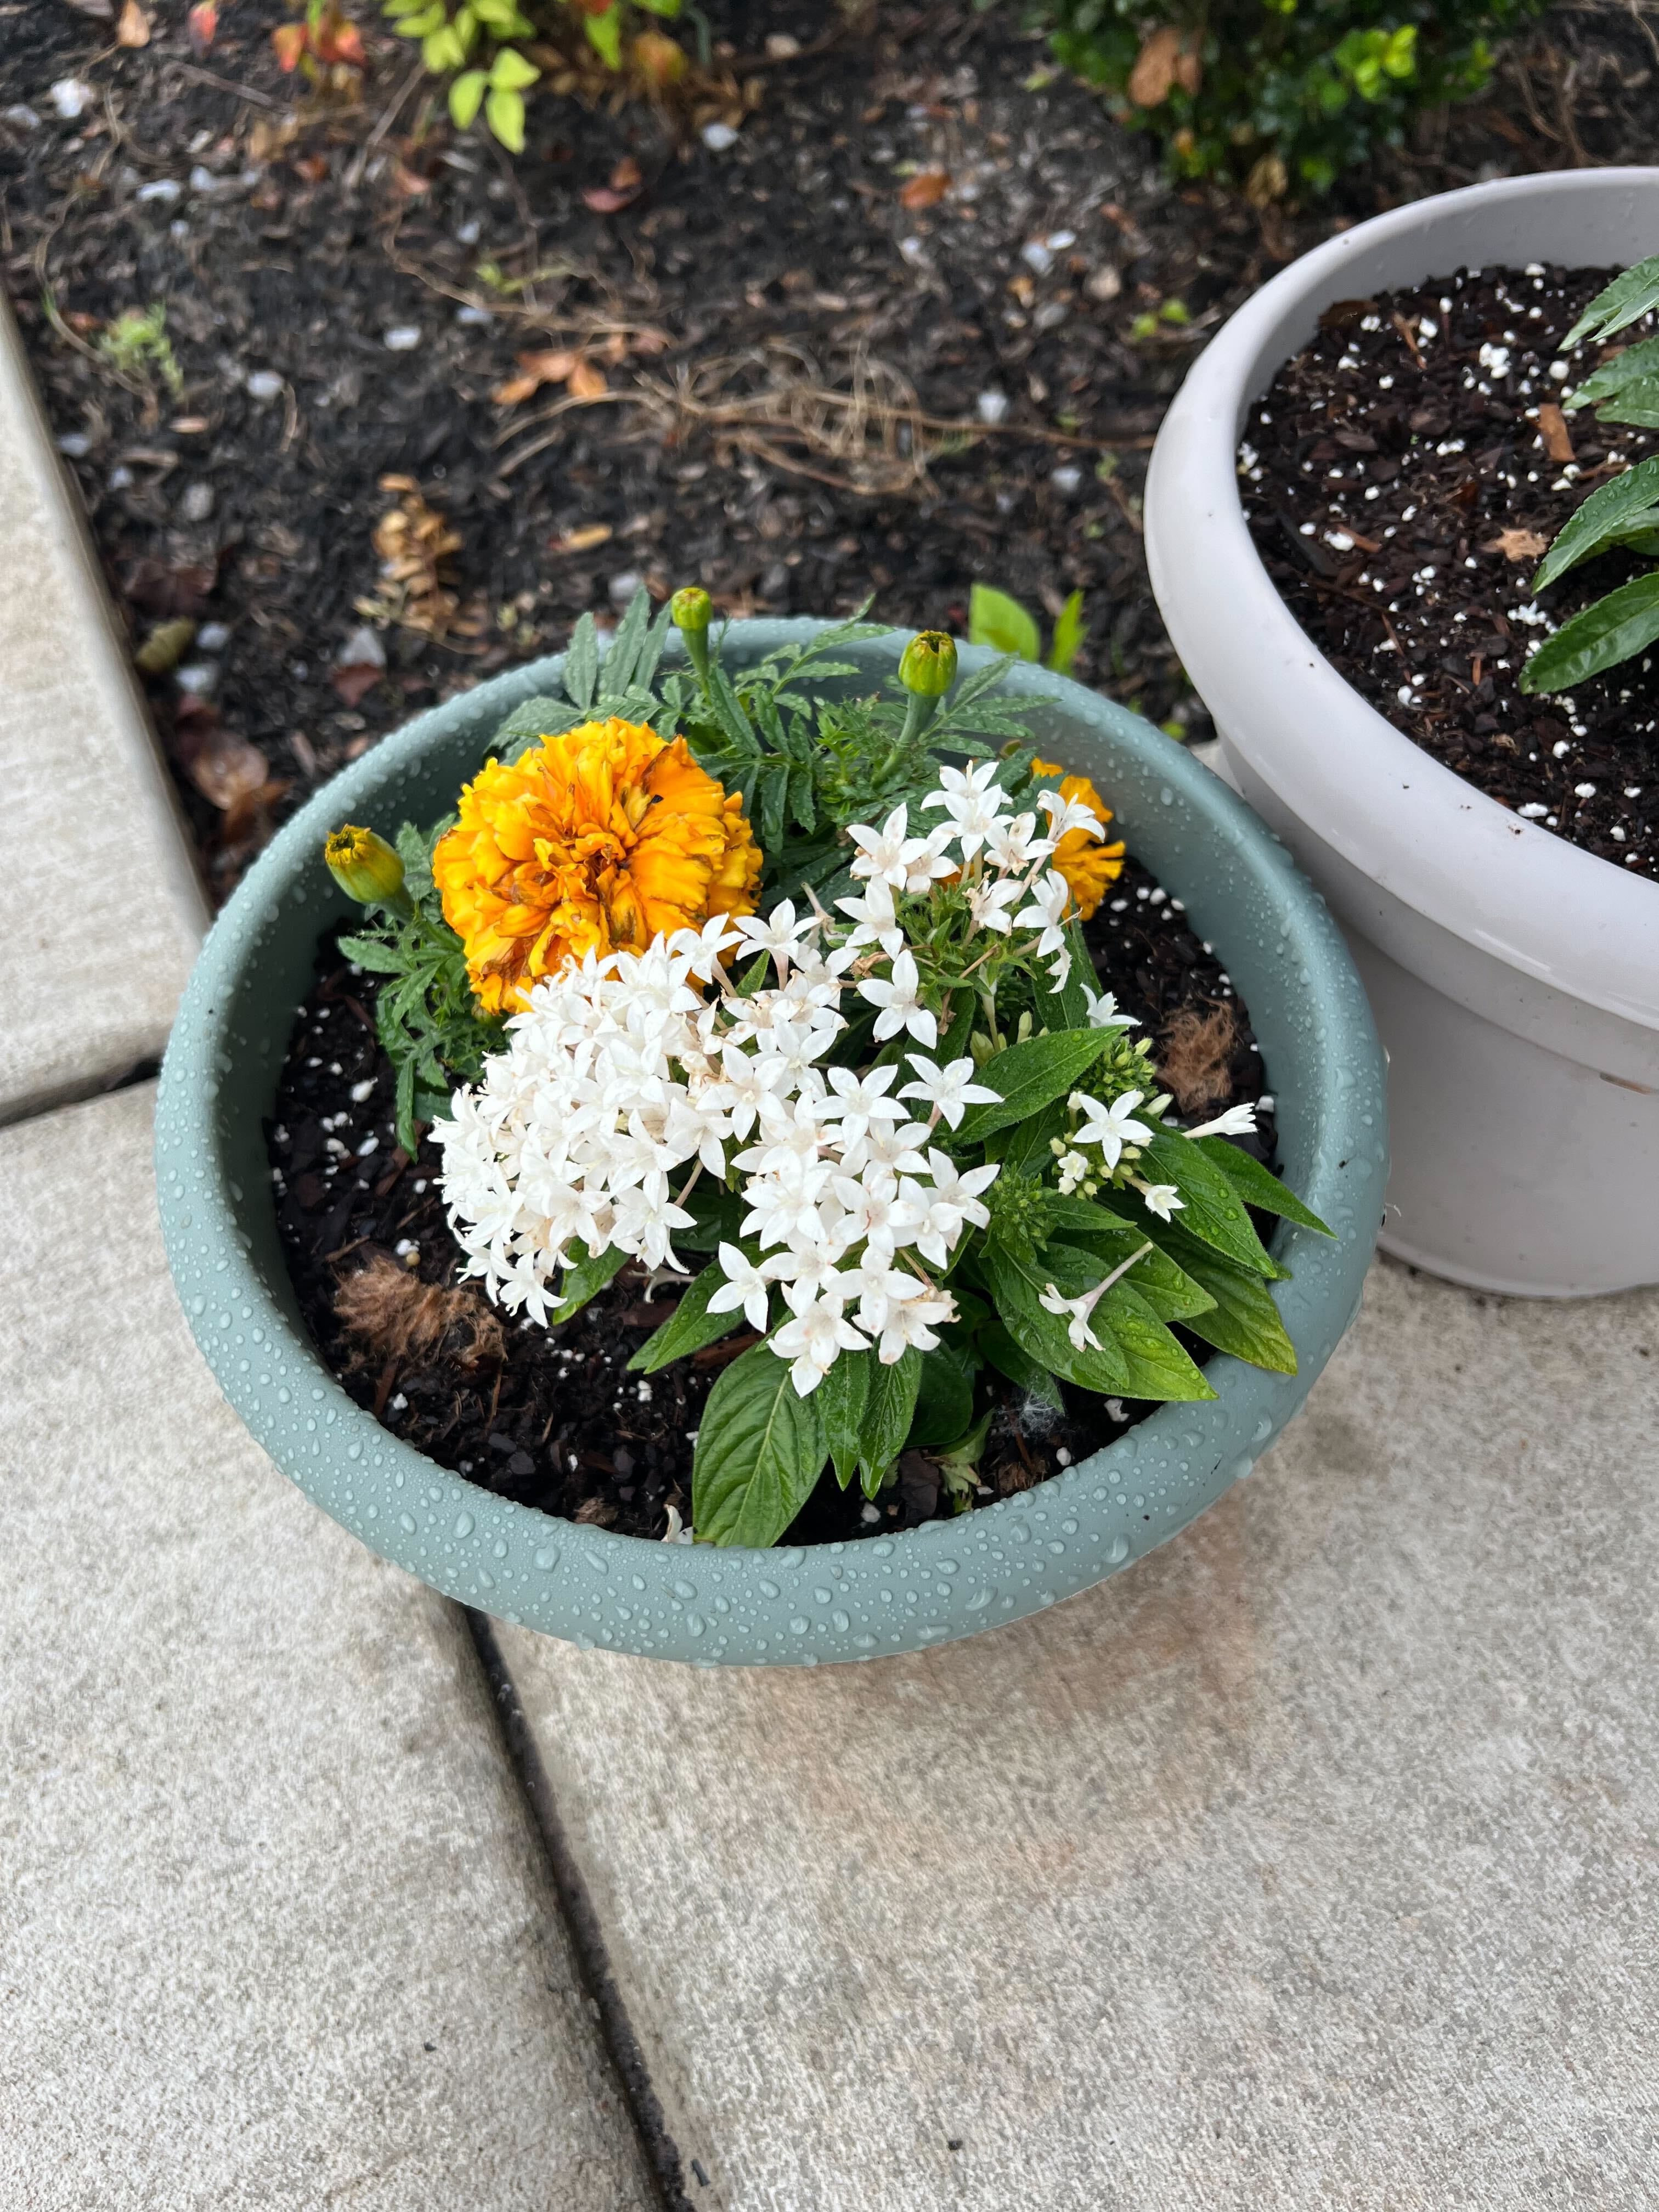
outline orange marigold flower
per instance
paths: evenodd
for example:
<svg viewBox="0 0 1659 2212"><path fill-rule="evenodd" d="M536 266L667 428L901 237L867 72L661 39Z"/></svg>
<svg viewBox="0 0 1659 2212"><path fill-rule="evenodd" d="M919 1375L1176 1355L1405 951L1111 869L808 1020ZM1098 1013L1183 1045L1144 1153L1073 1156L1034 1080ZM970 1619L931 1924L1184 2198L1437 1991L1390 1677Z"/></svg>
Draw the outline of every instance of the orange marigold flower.
<svg viewBox="0 0 1659 2212"><path fill-rule="evenodd" d="M520 1012L535 981L561 967L567 954L646 947L658 933L700 925L713 915L752 913L763 860L738 797L696 764L682 737L665 742L648 728L612 718L542 738L511 763L492 760L460 796L459 822L434 849L433 871L447 919L463 940L475 994L489 1013Z"/></svg>
<svg viewBox="0 0 1659 2212"><path fill-rule="evenodd" d="M1052 863L1069 884L1080 916L1085 921L1094 915L1108 887L1121 876L1125 847L1123 841L1091 840L1082 830L1072 830L1060 840ZM1088 806L1103 827L1115 817L1088 777L1064 774L1060 787L1060 797ZM1034 759L1032 770L1040 776L1063 775L1060 764Z"/></svg>

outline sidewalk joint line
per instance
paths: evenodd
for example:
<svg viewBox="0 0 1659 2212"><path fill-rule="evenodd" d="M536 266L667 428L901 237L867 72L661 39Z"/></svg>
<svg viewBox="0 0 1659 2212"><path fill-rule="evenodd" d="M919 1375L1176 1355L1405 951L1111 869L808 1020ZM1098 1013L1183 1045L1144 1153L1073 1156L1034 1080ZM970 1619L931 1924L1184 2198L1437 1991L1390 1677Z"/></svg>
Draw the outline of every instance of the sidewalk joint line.
<svg viewBox="0 0 1659 2212"><path fill-rule="evenodd" d="M604 1931L559 1814L550 1778L488 1616L471 1607L462 1608L483 1666L507 1758L527 1801L546 1852L553 1887L563 1915L581 1982L597 2013L600 2032L617 2077L663 2212L696 2212L686 2192L680 2150L668 2130L644 2054L610 1962Z"/></svg>

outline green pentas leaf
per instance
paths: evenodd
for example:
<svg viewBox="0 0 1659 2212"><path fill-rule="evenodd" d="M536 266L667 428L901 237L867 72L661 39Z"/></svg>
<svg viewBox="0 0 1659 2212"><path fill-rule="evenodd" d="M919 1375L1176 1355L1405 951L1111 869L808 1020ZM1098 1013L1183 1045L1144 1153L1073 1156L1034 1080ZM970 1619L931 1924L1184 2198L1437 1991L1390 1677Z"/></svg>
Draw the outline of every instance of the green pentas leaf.
<svg viewBox="0 0 1659 2212"><path fill-rule="evenodd" d="M1237 1267L1212 1251L1196 1246L1188 1265L1212 1300L1208 1309L1187 1319L1184 1325L1200 1340L1262 1369L1290 1374L1297 1373L1297 1356L1270 1292L1260 1278Z"/></svg>
<svg viewBox="0 0 1659 2212"><path fill-rule="evenodd" d="M1527 695L1562 692L1640 653L1659 636L1659 569L1632 580L1569 620L1525 662L1519 675L1519 689Z"/></svg>
<svg viewBox="0 0 1659 2212"><path fill-rule="evenodd" d="M963 1349L945 1340L922 1353L921 1379L907 1443L920 1449L947 1443L963 1436L971 1423L973 1400L972 1363Z"/></svg>
<svg viewBox="0 0 1659 2212"><path fill-rule="evenodd" d="M788 1365L763 1343L739 1356L721 1373L708 1399L700 1426L693 1467L693 1523L698 1540L725 1547L768 1547L778 1540L808 1499L825 1462L825 1441L815 1394L803 1399L794 1390Z"/></svg>
<svg viewBox="0 0 1659 2212"><path fill-rule="evenodd" d="M1197 1401L1214 1399L1217 1395L1199 1368L1164 1324L1148 1301L1127 1278L1105 1292L1094 1310L1093 1326L1103 1341L1109 1334L1127 1370L1128 1380L1123 1395L1163 1401ZM1206 1315L1187 1325L1197 1328Z"/></svg>
<svg viewBox="0 0 1659 2212"><path fill-rule="evenodd" d="M909 1431L921 1380L921 1354L912 1346L891 1365L872 1360L869 1373L869 1389L860 1435L859 1453L861 1482L866 1498L874 1499L885 1474L905 1445Z"/></svg>
<svg viewBox="0 0 1659 2212"><path fill-rule="evenodd" d="M1053 1234L1103 1261L1108 1273L1132 1257L1148 1239L1148 1231L1091 1201L1049 1194ZM1185 1321L1205 1311L1213 1301L1203 1284L1155 1243L1133 1261L1133 1285L1161 1321Z"/></svg>
<svg viewBox="0 0 1659 2212"><path fill-rule="evenodd" d="M613 1279L629 1255L613 1246L598 1255L585 1255L564 1273L560 1285L563 1295L558 1305L549 1311L548 1328L556 1327L569 1320Z"/></svg>
<svg viewBox="0 0 1659 2212"><path fill-rule="evenodd" d="M875 1360L872 1352L842 1351L827 1372L814 1395L818 1401L826 1444L840 1488L846 1490L856 1469Z"/></svg>
<svg viewBox="0 0 1659 2212"><path fill-rule="evenodd" d="M1023 1121L1052 1102L1066 1096L1101 1054L1111 1033L1097 1030L1069 1030L1017 1042L987 1062L975 1080L999 1093L999 1103L970 1105L953 1139L963 1146L980 1143L992 1133Z"/></svg>
<svg viewBox="0 0 1659 2212"><path fill-rule="evenodd" d="M1265 1275L1273 1272L1273 1264L1260 1241L1231 1178L1200 1145L1177 1131L1162 1130L1144 1147L1137 1170L1145 1182L1173 1185L1183 1201L1179 1218L1183 1231L1248 1267Z"/></svg>
<svg viewBox="0 0 1659 2212"><path fill-rule="evenodd" d="M686 1288L675 1311L633 1356L629 1364L630 1370L648 1375L728 1335L740 1325L745 1325L741 1311L709 1312L708 1301L727 1279L717 1262L702 1269Z"/></svg>
<svg viewBox="0 0 1659 2212"><path fill-rule="evenodd" d="M1096 1330L1102 1340L1099 1348L1073 1346L1066 1317L1049 1312L1041 1303L1047 1286L1053 1285L1063 1296L1074 1297L1094 1288L1109 1271L1085 1254L1056 1246L1039 1255L1015 1250L994 1239L987 1242L980 1259L980 1272L1008 1334L1029 1358L1054 1375L1106 1395L1126 1391L1129 1370L1109 1333Z"/></svg>
<svg viewBox="0 0 1659 2212"><path fill-rule="evenodd" d="M1335 1233L1260 1162L1221 1136L1209 1136L1191 1140L1221 1168L1246 1206L1332 1237Z"/></svg>
<svg viewBox="0 0 1659 2212"><path fill-rule="evenodd" d="M1659 526L1659 455L1644 460L1593 491L1559 532L1533 580L1534 591L1542 590L1580 562L1633 536Z"/></svg>
<svg viewBox="0 0 1659 2212"><path fill-rule="evenodd" d="M1036 621L1020 603L995 588L975 582L970 592L969 638L970 644L985 646L1031 663L1040 660L1042 650L1041 633Z"/></svg>
<svg viewBox="0 0 1659 2212"><path fill-rule="evenodd" d="M621 43L622 29L622 12L619 5L614 4L599 15L583 14L582 20L584 31L590 43L611 70L619 70L622 65Z"/></svg>
<svg viewBox="0 0 1659 2212"><path fill-rule="evenodd" d="M1610 282L1589 304L1561 343L1560 350L1567 353L1587 337L1603 340L1648 313L1659 301L1659 255L1643 260Z"/></svg>

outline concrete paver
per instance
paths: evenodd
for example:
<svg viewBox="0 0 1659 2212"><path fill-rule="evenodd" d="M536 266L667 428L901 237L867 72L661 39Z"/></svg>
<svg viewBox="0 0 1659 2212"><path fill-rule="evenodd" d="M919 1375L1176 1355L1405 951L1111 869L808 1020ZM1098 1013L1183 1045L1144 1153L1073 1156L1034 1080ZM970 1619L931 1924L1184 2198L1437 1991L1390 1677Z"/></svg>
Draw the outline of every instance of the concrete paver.
<svg viewBox="0 0 1659 2212"><path fill-rule="evenodd" d="M505 1761L469 1638L454 1609L369 1555L291 1489L240 1430L193 1350L166 1276L149 1182L151 1087L138 1086L0 1132L0 2204L28 2212L314 2212L337 2205L357 2212L643 2212L656 2201L574 1967L524 1805Z"/></svg>
<svg viewBox="0 0 1659 2212"><path fill-rule="evenodd" d="M0 590L0 1123L108 1085L161 1053L208 913L125 654L116 633L74 494L52 445L9 310L0 299L0 536L5 588Z"/></svg>
<svg viewBox="0 0 1659 2212"><path fill-rule="evenodd" d="M1133 1572L1030 1621L929 1654L819 1672L689 1672L499 1632L672 2134L710 2178L693 2201L727 2211L1190 2212L1651 2207L1659 2155L1659 1925L1652 1909L1658 1842L1659 1294L1566 1306L1489 1301L1379 1263L1362 1317L1296 1423L1246 1483Z"/></svg>

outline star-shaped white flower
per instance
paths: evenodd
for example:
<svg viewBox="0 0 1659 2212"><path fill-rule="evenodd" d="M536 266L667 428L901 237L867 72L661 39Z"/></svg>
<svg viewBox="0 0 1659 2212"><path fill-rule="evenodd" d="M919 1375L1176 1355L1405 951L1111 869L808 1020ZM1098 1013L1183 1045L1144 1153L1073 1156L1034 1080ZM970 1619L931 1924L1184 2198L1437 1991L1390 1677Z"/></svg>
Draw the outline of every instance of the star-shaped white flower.
<svg viewBox="0 0 1659 2212"><path fill-rule="evenodd" d="M891 961L890 978L866 977L857 986L860 994L879 1010L874 1029L874 1039L878 1044L904 1030L930 1050L936 1046L938 1035L936 1016L918 999L919 976L914 957L907 948Z"/></svg>
<svg viewBox="0 0 1659 2212"><path fill-rule="evenodd" d="M1075 1143L1099 1146L1108 1171L1115 1169L1126 1144L1149 1142L1155 1133L1154 1129L1133 1118L1133 1109L1141 1103L1145 1093L1132 1090L1109 1104L1079 1093L1073 1093L1069 1103L1083 1118L1084 1125L1077 1131Z"/></svg>
<svg viewBox="0 0 1659 2212"><path fill-rule="evenodd" d="M935 1117L942 1116L953 1129L960 1126L968 1104L977 1103L999 1103L1002 1094L973 1080L978 1070L970 1056L964 1056L943 1067L921 1054L907 1054L910 1066L916 1071L917 1079L905 1085L898 1096L902 1098L921 1098L933 1108Z"/></svg>
<svg viewBox="0 0 1659 2212"><path fill-rule="evenodd" d="M1119 1012L1114 994L1109 992L1096 994L1085 983L1082 988L1087 1012L1087 1026L1103 1029L1124 1028L1140 1025L1139 1018Z"/></svg>
<svg viewBox="0 0 1659 2212"><path fill-rule="evenodd" d="M830 965L838 973L849 963L847 957L860 946L875 942L890 959L902 949L903 939L896 918L892 885L879 876L868 883L863 897L846 896L836 901L837 909L849 917L857 926L845 945L830 959Z"/></svg>
<svg viewBox="0 0 1659 2212"><path fill-rule="evenodd" d="M872 1068L861 1077L854 1070L836 1066L826 1071L830 1089L822 1103L823 1118L837 1122L843 1144L865 1135L875 1122L904 1121L907 1112L896 1098L886 1096L900 1071L892 1064Z"/></svg>
<svg viewBox="0 0 1659 2212"><path fill-rule="evenodd" d="M911 875L920 865L935 860L940 848L929 838L910 838L908 834L908 807L902 803L890 812L880 831L863 823L848 824L847 835L860 849L848 868L853 877L884 882L895 890L906 890ZM925 874L921 888L933 878Z"/></svg>
<svg viewBox="0 0 1659 2212"><path fill-rule="evenodd" d="M908 1179L900 1184L900 1194L921 1218L913 1240L924 1258L942 1267L948 1264L950 1252L968 1224L985 1227L990 1214L978 1195L997 1178L1000 1164L989 1163L962 1173L945 1153L931 1147L927 1155L932 1186Z"/></svg>
<svg viewBox="0 0 1659 2212"><path fill-rule="evenodd" d="M948 1293L916 1298L895 1306L881 1332L877 1347L878 1358L883 1364L895 1364L911 1346L925 1351L938 1346L937 1327L957 1318L954 1300Z"/></svg>
<svg viewBox="0 0 1659 2212"><path fill-rule="evenodd" d="M996 763L985 760L963 771L946 765L939 770L939 787L921 802L926 808L944 808L951 817L954 834L965 859L971 859L980 849L1009 804L1007 794L995 785Z"/></svg>
<svg viewBox="0 0 1659 2212"><path fill-rule="evenodd" d="M1184 1201L1179 1195L1176 1186L1169 1184L1152 1184L1133 1178L1133 1187L1139 1192L1149 1210L1165 1222L1170 1220L1174 1212L1184 1209Z"/></svg>
<svg viewBox="0 0 1659 2212"><path fill-rule="evenodd" d="M1030 889L1030 903L1014 918L1018 927L1035 927L1041 933L1034 951L1038 957L1066 951L1066 938L1063 925L1070 896L1070 887L1057 870L1048 870Z"/></svg>
<svg viewBox="0 0 1659 2212"><path fill-rule="evenodd" d="M770 1285L767 1262L754 1267L737 1246L723 1241L719 1247L719 1262L726 1279L708 1300L708 1310L715 1314L741 1310L750 1328L763 1332L768 1325Z"/></svg>
<svg viewBox="0 0 1659 2212"><path fill-rule="evenodd" d="M1050 857L1054 849L1053 839L1036 836L1036 818L1034 812L1024 811L1012 817L1000 816L988 833L985 842L986 857L993 867L1004 875L1022 875L1039 860Z"/></svg>
<svg viewBox="0 0 1659 2212"><path fill-rule="evenodd" d="M1038 795L1038 804L1049 816L1048 835L1056 844L1070 831L1078 830L1094 840L1103 836L1103 826L1092 810L1079 802L1064 799L1057 789L1044 789Z"/></svg>
<svg viewBox="0 0 1659 2212"><path fill-rule="evenodd" d="M791 1379L797 1394L803 1398L814 1391L842 1352L869 1349L867 1340L846 1319L838 1303L819 1299L782 1326L770 1340L776 1356L791 1362Z"/></svg>
<svg viewBox="0 0 1659 2212"><path fill-rule="evenodd" d="M785 979L799 941L817 929L817 919L810 911L798 919L793 901L785 898L766 916L749 915L738 918L735 926L744 942L744 958L764 952L773 959L780 981Z"/></svg>
<svg viewBox="0 0 1659 2212"><path fill-rule="evenodd" d="M967 888L969 919L974 929L983 928L1006 934L1012 927L1012 911L1025 890L1022 881L1014 875L987 875Z"/></svg>

